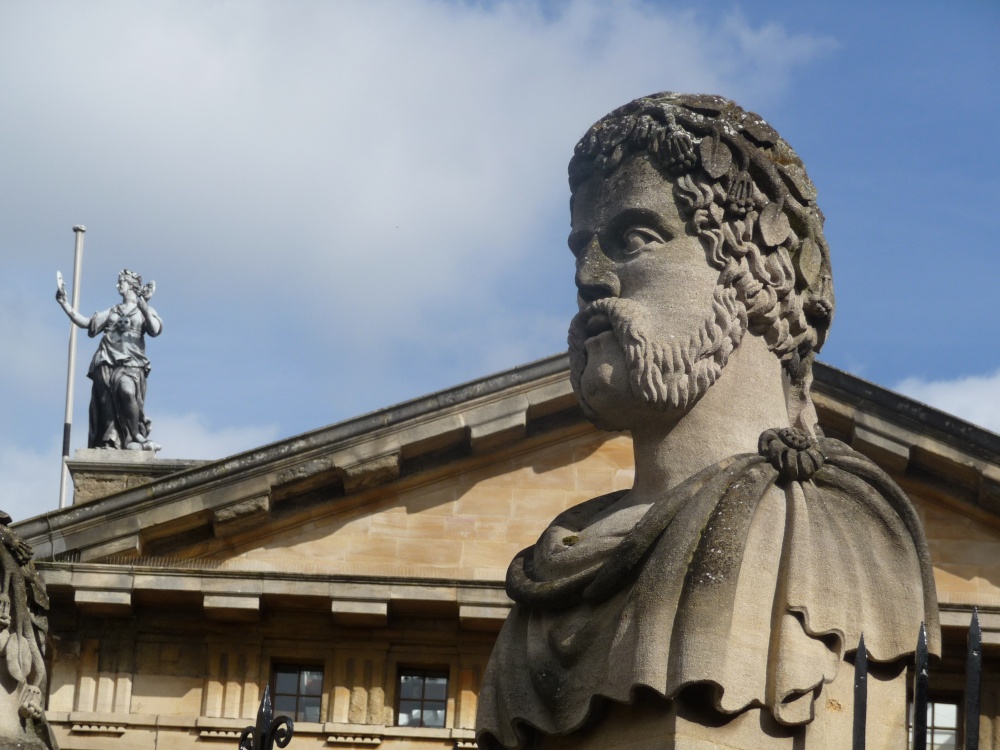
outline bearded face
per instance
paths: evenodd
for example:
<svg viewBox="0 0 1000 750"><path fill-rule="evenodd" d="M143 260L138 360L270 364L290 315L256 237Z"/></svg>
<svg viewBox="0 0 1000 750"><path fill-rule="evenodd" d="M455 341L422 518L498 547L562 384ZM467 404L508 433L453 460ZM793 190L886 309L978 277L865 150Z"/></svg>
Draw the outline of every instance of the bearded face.
<svg viewBox="0 0 1000 750"><path fill-rule="evenodd" d="M619 347L623 355L631 397L660 411L685 411L696 403L717 380L745 330L745 324L739 316L743 309L736 300L734 290L717 286L712 296L710 311L697 329L670 342L660 342L650 337L640 322L646 313L632 300L602 298L588 305L573 318L569 333L569 346L571 361L571 376L584 408L590 417L606 422L591 409L581 387L588 362L587 342L594 333L609 332L615 341L605 344Z"/></svg>
<svg viewBox="0 0 1000 750"><path fill-rule="evenodd" d="M571 324L569 338L573 386L588 417L605 429L631 429L641 420L665 413L679 417L694 405L715 382L746 329L746 314L734 291L719 284L719 272L708 264L704 247L678 209L671 190L661 174L641 156L627 162L607 178L593 178L579 187L575 196L570 246L576 256L580 311Z"/></svg>

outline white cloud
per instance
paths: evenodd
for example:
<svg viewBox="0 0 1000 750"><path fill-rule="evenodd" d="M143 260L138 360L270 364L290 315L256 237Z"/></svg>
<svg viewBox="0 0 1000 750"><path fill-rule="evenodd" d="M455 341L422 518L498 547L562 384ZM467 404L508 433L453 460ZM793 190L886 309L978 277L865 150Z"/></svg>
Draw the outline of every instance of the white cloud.
<svg viewBox="0 0 1000 750"><path fill-rule="evenodd" d="M773 25L755 28L739 14L712 16L667 11L637 0L568 2L546 20L536 2L472 3L382 1L284 4L261 2L134 5L129 3L59 4L59 18L20 10L0 35L1 84L8 110L19 114L0 134L20 144L23 211L82 205L115 244L144 246L148 253L199 269L203 278L183 280L199 297L223 284L280 297L299 294L304 280L323 280L323 288L296 297L297 310L312 316L326 312L333 294L344 309L366 307L366 331L338 330L335 338L363 345L375 332L392 339L400 315L423 315L488 292L497 273L525 256L542 221L565 214L565 162L575 140L592 120L632 96L667 88L737 94L750 103L775 97L794 68L829 44Z"/></svg>
<svg viewBox="0 0 1000 750"><path fill-rule="evenodd" d="M15 395L0 421L0 451L40 447L61 432L66 323L51 297L57 268L69 278L73 223L87 224L82 314L115 304L114 274L125 265L159 282L155 304L164 321L164 335L148 345L153 367L146 407L165 456L213 458L562 350L574 300L571 261L564 244L567 216L566 162L578 137L593 120L633 97L665 89L722 93L760 111L782 98L803 63L829 49L830 42L732 14L682 12L640 0L455 2L450 0L239 1L134 3L118 0L4 5L0 27L0 142L11 144L0 172L0 248L5 278L21 279L28 304L2 299L0 334L15 357L0 376L0 386ZM87 364L96 343L83 337L78 361L74 447L86 434ZM247 420L278 427L231 428Z"/></svg>
<svg viewBox="0 0 1000 750"><path fill-rule="evenodd" d="M152 439L163 447L157 455L161 458L200 459L211 460L223 458L272 442L279 437L279 430L275 425L213 428L203 415L189 413L181 415L166 414L156 417L151 433Z"/></svg>
<svg viewBox="0 0 1000 750"><path fill-rule="evenodd" d="M976 375L936 381L913 377L901 381L892 389L912 398L1000 434L1000 370L991 374L980 376Z"/></svg>
<svg viewBox="0 0 1000 750"><path fill-rule="evenodd" d="M0 508L10 514L15 521L20 521L58 508L60 464L60 446L54 442L41 451L4 441L0 441ZM171 415L167 414L156 419L153 428L153 439L164 446L158 457L208 460L219 459L272 442L280 436L276 426L213 427L204 416L196 414ZM68 478L68 499L72 501L72 481Z"/></svg>

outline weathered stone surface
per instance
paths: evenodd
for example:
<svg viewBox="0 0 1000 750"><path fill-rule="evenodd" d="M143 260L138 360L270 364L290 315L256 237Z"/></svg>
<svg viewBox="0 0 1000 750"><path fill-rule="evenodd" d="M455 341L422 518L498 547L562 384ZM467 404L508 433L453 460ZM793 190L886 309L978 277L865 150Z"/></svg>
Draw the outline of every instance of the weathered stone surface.
<svg viewBox="0 0 1000 750"><path fill-rule="evenodd" d="M388 601L355 601L334 599L331 604L331 611L336 622L347 625L375 627L386 625L388 620Z"/></svg>
<svg viewBox="0 0 1000 750"><path fill-rule="evenodd" d="M205 464L208 461L199 461L155 458L155 453L144 451L117 451L105 449L80 449L75 452L73 459L66 461L74 484L73 504L84 504L129 489L141 486L160 478Z"/></svg>
<svg viewBox="0 0 1000 750"><path fill-rule="evenodd" d="M203 607L206 617L217 620L229 621L252 622L257 621L260 616L260 597L255 595L227 594L205 594L203 600Z"/></svg>
<svg viewBox="0 0 1000 750"><path fill-rule="evenodd" d="M863 632L873 661L900 663L912 653L921 621L928 622L932 651L940 647L933 573L920 519L903 491L875 464L843 443L817 434L817 413L811 397L813 358L827 337L834 306L829 254L813 187L794 151L759 117L722 98L664 93L631 102L602 119L579 141L569 169L579 311L569 327L571 381L584 413L599 427L632 433L635 475L633 487L596 498L559 514L534 545L516 556L507 574L507 593L516 603L499 637L480 695L477 729L481 748L653 748L667 738L676 748L846 747L852 726L851 654ZM854 443L901 473L909 466L910 445L894 426L864 414L853 422ZM885 705L898 709L875 733L874 748L905 745L905 684L896 678L886 688ZM917 459L956 470L956 460L935 445L914 451ZM978 485L981 465L961 466Z"/></svg>
<svg viewBox="0 0 1000 750"><path fill-rule="evenodd" d="M29 750L56 750L56 742L47 723L44 710L47 679L44 655L47 637L49 600L45 585L35 569L32 560L33 550L9 527L10 517L0 510L0 748Z"/></svg>
<svg viewBox="0 0 1000 750"><path fill-rule="evenodd" d="M605 750L610 747L631 750L801 750L844 750L852 746L850 712L853 701L854 670L851 664L845 664L833 683L824 687L815 703L815 716L810 724L823 729L802 735L799 730L778 723L764 710L753 708L738 714L720 727L717 718L692 701L676 700L666 707L655 697L647 695L637 701L635 707L613 706L607 721L591 730L578 731L564 737L546 738L541 746L545 750ZM888 674L870 674L868 684L870 705L878 707L869 720L866 736L867 746L873 750L899 750L898 738L906 732L906 671L897 669Z"/></svg>
<svg viewBox="0 0 1000 750"><path fill-rule="evenodd" d="M225 537L257 526L268 521L270 510L270 496L265 494L229 505L215 510L212 517L213 527L213 533L218 537Z"/></svg>

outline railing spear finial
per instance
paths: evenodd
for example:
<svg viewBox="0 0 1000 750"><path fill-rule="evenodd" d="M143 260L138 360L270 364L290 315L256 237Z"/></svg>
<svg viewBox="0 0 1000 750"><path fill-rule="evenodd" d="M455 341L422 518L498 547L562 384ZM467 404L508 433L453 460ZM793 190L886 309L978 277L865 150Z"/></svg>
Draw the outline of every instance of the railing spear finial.
<svg viewBox="0 0 1000 750"><path fill-rule="evenodd" d="M915 672L913 728L914 739L913 750L926 750L927 742L928 675L928 653L925 623L921 622L915 658Z"/></svg>
<svg viewBox="0 0 1000 750"><path fill-rule="evenodd" d="M862 633L859 641L855 662L853 733L852 750L865 750L866 745L867 705L867 687L868 665L867 651Z"/></svg>
<svg viewBox="0 0 1000 750"><path fill-rule="evenodd" d="M979 750L980 695L982 660L982 634L978 614L978 608L974 608L968 636L966 672L965 707L965 750Z"/></svg>
<svg viewBox="0 0 1000 750"><path fill-rule="evenodd" d="M256 726L248 726L244 728L239 740L239 750L271 750L275 744L279 748L285 748L292 738L294 731L294 724L292 719L286 716L274 717L269 685L265 685L264 693L258 711Z"/></svg>

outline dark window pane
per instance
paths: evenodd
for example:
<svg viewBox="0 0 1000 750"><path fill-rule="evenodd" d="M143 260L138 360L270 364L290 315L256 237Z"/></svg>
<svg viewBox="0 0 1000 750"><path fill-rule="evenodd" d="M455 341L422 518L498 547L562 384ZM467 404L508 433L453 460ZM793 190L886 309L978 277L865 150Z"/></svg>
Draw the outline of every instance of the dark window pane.
<svg viewBox="0 0 1000 750"><path fill-rule="evenodd" d="M275 693L295 695L296 694L299 677L298 672L293 672L281 671L276 673L275 678Z"/></svg>
<svg viewBox="0 0 1000 750"><path fill-rule="evenodd" d="M425 681L424 696L425 700L445 700L447 697L447 678L443 676L428 676Z"/></svg>
<svg viewBox="0 0 1000 750"><path fill-rule="evenodd" d="M320 697L311 697L304 697L299 699L299 711L297 719L301 721L310 722L320 722Z"/></svg>
<svg viewBox="0 0 1000 750"><path fill-rule="evenodd" d="M421 726L420 719L420 707L421 705L419 701L406 701L404 700L400 702L400 708L398 718L398 725L403 726Z"/></svg>
<svg viewBox="0 0 1000 750"><path fill-rule="evenodd" d="M321 668L316 666L274 665L272 673L274 684L274 710L276 714L285 715L297 721L320 722L320 711L323 675Z"/></svg>
<svg viewBox="0 0 1000 750"><path fill-rule="evenodd" d="M275 714L282 714L294 717L296 713L296 697L293 695L288 696L284 695L276 695L273 704Z"/></svg>
<svg viewBox="0 0 1000 750"><path fill-rule="evenodd" d="M423 680L421 676L412 674L403 674L400 679L400 697L403 699L419 700L422 696Z"/></svg>
<svg viewBox="0 0 1000 750"><path fill-rule="evenodd" d="M322 692L322 671L304 669L301 673L300 690L301 695L319 696Z"/></svg>

